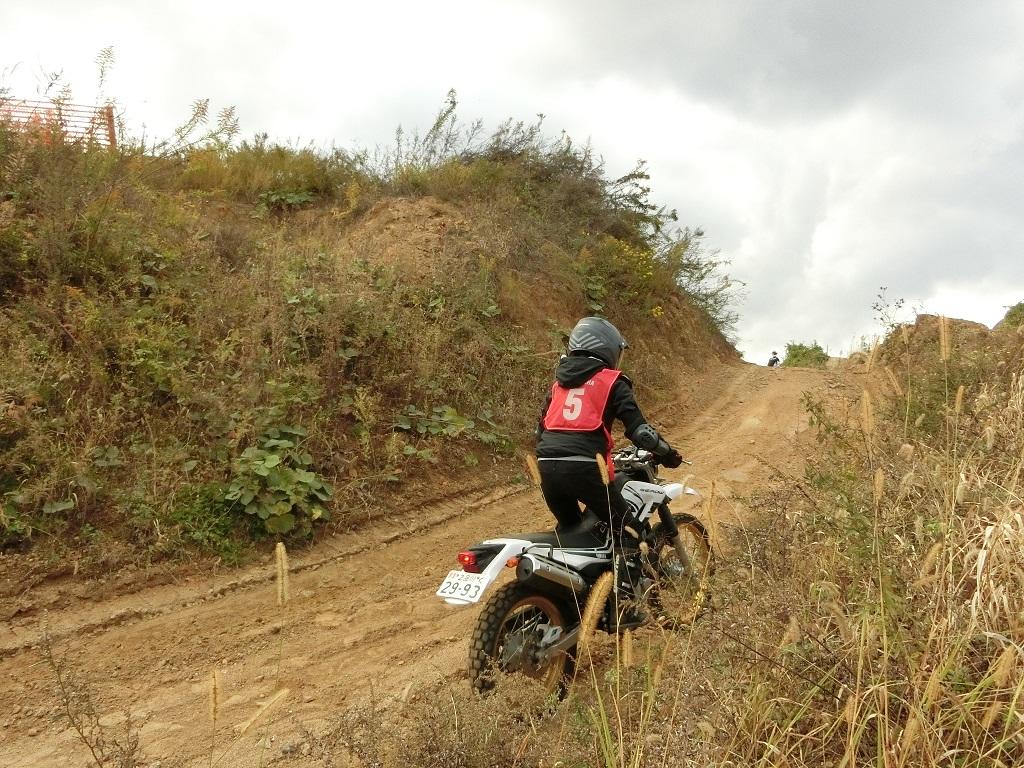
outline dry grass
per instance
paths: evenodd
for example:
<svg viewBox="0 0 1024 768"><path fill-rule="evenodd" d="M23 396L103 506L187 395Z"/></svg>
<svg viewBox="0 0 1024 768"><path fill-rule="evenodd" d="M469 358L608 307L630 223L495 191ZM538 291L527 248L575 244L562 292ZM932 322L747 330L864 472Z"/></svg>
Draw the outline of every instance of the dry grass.
<svg viewBox="0 0 1024 768"><path fill-rule="evenodd" d="M815 493L801 509L783 483L784 527L763 533L761 553L750 557L763 563L766 582L755 588L760 610L732 611L737 625L749 624L745 639L731 637L756 655L747 668L718 684L741 694L735 699L720 690L713 707L734 736L716 744L710 764L771 765L1010 766L1024 759L1024 717L1020 698L1024 687L1024 511L1021 484L1024 413L1024 370L1010 376L994 369L972 397L962 385L936 415L947 423L937 439L904 442L902 398L921 396L912 385L880 407L893 418L879 418L867 392L862 397L858 438L850 433L842 408L815 412L826 438L824 455L809 475ZM948 320L940 323L937 363L945 367L955 363ZM773 623L782 641L773 653L756 636L770 637Z"/></svg>
<svg viewBox="0 0 1024 768"><path fill-rule="evenodd" d="M685 633L639 633L627 642L587 643L586 659L566 701L536 719L505 699L463 699L461 691L451 692L452 712L466 729L465 707L494 707L522 728L497 745L493 733L482 737L486 750L446 737L444 751L428 748L456 727L450 714L411 709L405 715L401 741L421 733L415 753L402 753L403 763L380 757L378 765L551 766L836 766L1009 768L1024 761L1024 405L1024 369L993 366L976 386L949 387L949 400L927 400L947 387L921 389L916 378L882 396L883 372L857 400L810 404L822 436L821 450L803 480L782 476L746 503L760 510L763 522L741 531L740 555L711 579L715 609ZM944 426L932 433L905 433L906 397L928 403ZM941 371L957 371L957 346L944 361L938 337L931 358Z"/></svg>

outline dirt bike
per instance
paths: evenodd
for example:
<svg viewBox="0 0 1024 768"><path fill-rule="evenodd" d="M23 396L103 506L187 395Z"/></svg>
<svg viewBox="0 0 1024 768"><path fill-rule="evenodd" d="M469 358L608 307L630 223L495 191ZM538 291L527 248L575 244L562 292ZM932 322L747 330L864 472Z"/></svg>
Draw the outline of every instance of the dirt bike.
<svg viewBox="0 0 1024 768"><path fill-rule="evenodd" d="M457 554L461 568L450 571L435 594L451 605L470 605L480 601L505 568L514 568L515 578L494 590L484 605L472 635L469 658L469 675L474 686L482 691L492 688L497 673L519 672L541 681L550 691L560 690L580 649L596 630L621 632L653 621L671 627L691 622L708 599L705 580L711 566L711 544L704 525L690 513L671 513L668 503L683 496L700 494L682 484L662 482L657 476L658 459L651 452L631 447L613 454L616 483L633 514L636 530L622 540L614 535L608 520L600 520L592 510L585 510L581 522L574 527L491 539L476 544Z"/></svg>

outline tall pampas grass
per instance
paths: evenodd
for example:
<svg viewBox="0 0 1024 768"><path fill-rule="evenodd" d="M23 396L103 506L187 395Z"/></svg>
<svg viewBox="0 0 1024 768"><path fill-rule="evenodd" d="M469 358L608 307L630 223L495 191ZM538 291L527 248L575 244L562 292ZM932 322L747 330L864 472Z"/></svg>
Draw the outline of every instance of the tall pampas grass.
<svg viewBox="0 0 1024 768"><path fill-rule="evenodd" d="M527 454L526 461L528 475L536 487L541 487L541 477L537 460L532 454Z"/></svg>
<svg viewBox="0 0 1024 768"><path fill-rule="evenodd" d="M997 368L964 385L952 378L956 355L953 323L940 318L938 354L921 361L929 389L913 395L919 405L929 404L928 418L944 413L947 429L907 438L912 384L909 354L906 380L886 369L887 385L862 392L857 420L836 403L827 455L814 464L816 478L826 478L814 500L825 511L841 498L849 529L830 536L815 522L786 543L816 554L806 570L790 563L779 572L787 587L779 604L781 650L761 666L756 680L734 688L718 679L721 698L736 702L735 716L717 721L719 732L735 729L704 764L794 766L884 764L892 768L922 768L954 762L967 767L1024 765L1024 489L1021 482L1024 472L1024 368L1009 383ZM842 671L843 684L823 697L818 675L806 685L771 670L795 659ZM806 615L810 632L802 645L788 647L799 636L791 616ZM843 584L822 601L823 585ZM902 327L905 343L913 337Z"/></svg>
<svg viewBox="0 0 1024 768"><path fill-rule="evenodd" d="M876 425L875 421L874 410L870 393L867 389L862 390L861 411L861 427L866 436L870 436L874 434Z"/></svg>
<svg viewBox="0 0 1024 768"><path fill-rule="evenodd" d="M889 366L885 366L884 370L891 385L897 397L904 398L904 391L894 372Z"/></svg>
<svg viewBox="0 0 1024 768"><path fill-rule="evenodd" d="M277 605L281 609L282 617L287 615L287 607L290 597L289 575L290 571L287 550L284 543L279 541L275 547L275 576ZM271 698L262 704L256 714L241 727L240 736L248 731L255 723L261 719L288 694L288 689L280 687L280 678L283 659L283 652L285 632L283 625L278 635L278 648L274 678L274 686L279 689ZM269 740L265 734L262 740L263 746L260 755L259 765L262 766L269 744Z"/></svg>
<svg viewBox="0 0 1024 768"><path fill-rule="evenodd" d="M874 465L874 454L872 446L872 436L874 435L876 426L873 404L870 393L865 387L862 392L860 415L861 429L863 436L869 464Z"/></svg>
<svg viewBox="0 0 1024 768"><path fill-rule="evenodd" d="M215 725L218 718L221 696L221 683L219 671L215 670L211 670L210 681L210 685L209 708L211 720Z"/></svg>
<svg viewBox="0 0 1024 768"><path fill-rule="evenodd" d="M598 469L602 482L606 486L608 486L610 482L610 476L607 462L604 456L600 453L595 456Z"/></svg>
<svg viewBox="0 0 1024 768"><path fill-rule="evenodd" d="M277 602L278 606L283 608L287 603L289 599L289 570L287 550L283 542L278 542L275 547L275 555Z"/></svg>
<svg viewBox="0 0 1024 768"><path fill-rule="evenodd" d="M1015 665L1019 651L1013 643L1008 643L999 656L992 664L989 675L994 689L1001 690L1005 689ZM984 714L981 721L981 727L986 730L990 729L996 720L1006 707L1007 703L1004 697L996 694Z"/></svg>
<svg viewBox="0 0 1024 768"><path fill-rule="evenodd" d="M238 727L239 735L243 735L249 731L256 723L264 719L269 712L279 704L289 693L289 689L283 688L277 691L268 699L261 702L257 702L257 712L245 722ZM264 738L264 742L268 741Z"/></svg>
<svg viewBox="0 0 1024 768"><path fill-rule="evenodd" d="M939 315L939 346L940 358L943 363L947 363L950 360L952 348L951 335L947 316Z"/></svg>
<svg viewBox="0 0 1024 768"><path fill-rule="evenodd" d="M876 339L871 348L868 355L866 365L866 372L870 373L873 369L877 359L880 348L880 341Z"/></svg>

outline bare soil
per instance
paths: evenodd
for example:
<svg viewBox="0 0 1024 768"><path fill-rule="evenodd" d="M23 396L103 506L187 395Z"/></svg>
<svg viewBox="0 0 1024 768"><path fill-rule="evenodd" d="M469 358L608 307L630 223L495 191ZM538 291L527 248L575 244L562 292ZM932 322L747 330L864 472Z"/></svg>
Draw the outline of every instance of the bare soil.
<svg viewBox="0 0 1024 768"><path fill-rule="evenodd" d="M464 495L412 510L394 498L392 515L356 533L339 535L291 558L290 600L284 610L277 607L272 562L218 575L164 569L152 579L111 577L86 581L71 575L39 581L0 605L6 623L0 628L0 767L93 766L88 751L63 716L53 671L41 654L45 636L65 665L85 677L108 726L115 727L127 709L141 725L142 765L208 765L212 740L218 765L263 766L286 755L301 765L307 734L329 725L346 706L373 700L386 718L401 699L443 683L464 685L468 638L479 609L446 606L433 593L461 548L489 536L549 528L553 524L537 489L509 484L469 498ZM715 364L680 387L680 401L651 415L694 465L663 473L673 479L683 479L717 501L707 520L720 546L758 510L747 509L742 499L775 472L799 476L814 439L800 401L801 393L842 386L849 372L766 368L742 364ZM209 679L214 668L222 674L222 689L217 736L213 736L209 711ZM288 690L241 736L238 730L282 689Z"/></svg>

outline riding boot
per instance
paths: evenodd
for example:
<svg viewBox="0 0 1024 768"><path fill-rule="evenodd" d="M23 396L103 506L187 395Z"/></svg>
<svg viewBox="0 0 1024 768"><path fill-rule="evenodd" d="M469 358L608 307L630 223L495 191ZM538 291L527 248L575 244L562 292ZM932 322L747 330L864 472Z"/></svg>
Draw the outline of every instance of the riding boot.
<svg viewBox="0 0 1024 768"><path fill-rule="evenodd" d="M629 555L635 554L639 549L641 537L641 532L645 525L632 515L628 515L615 527L619 534L618 544L620 552Z"/></svg>
<svg viewBox="0 0 1024 768"><path fill-rule="evenodd" d="M621 629L645 624L649 617L648 613L643 607L643 600L651 581L645 577L639 561L639 553L625 555L621 554L617 557L615 570L616 576L615 590L616 598L614 605L616 614L615 624Z"/></svg>

